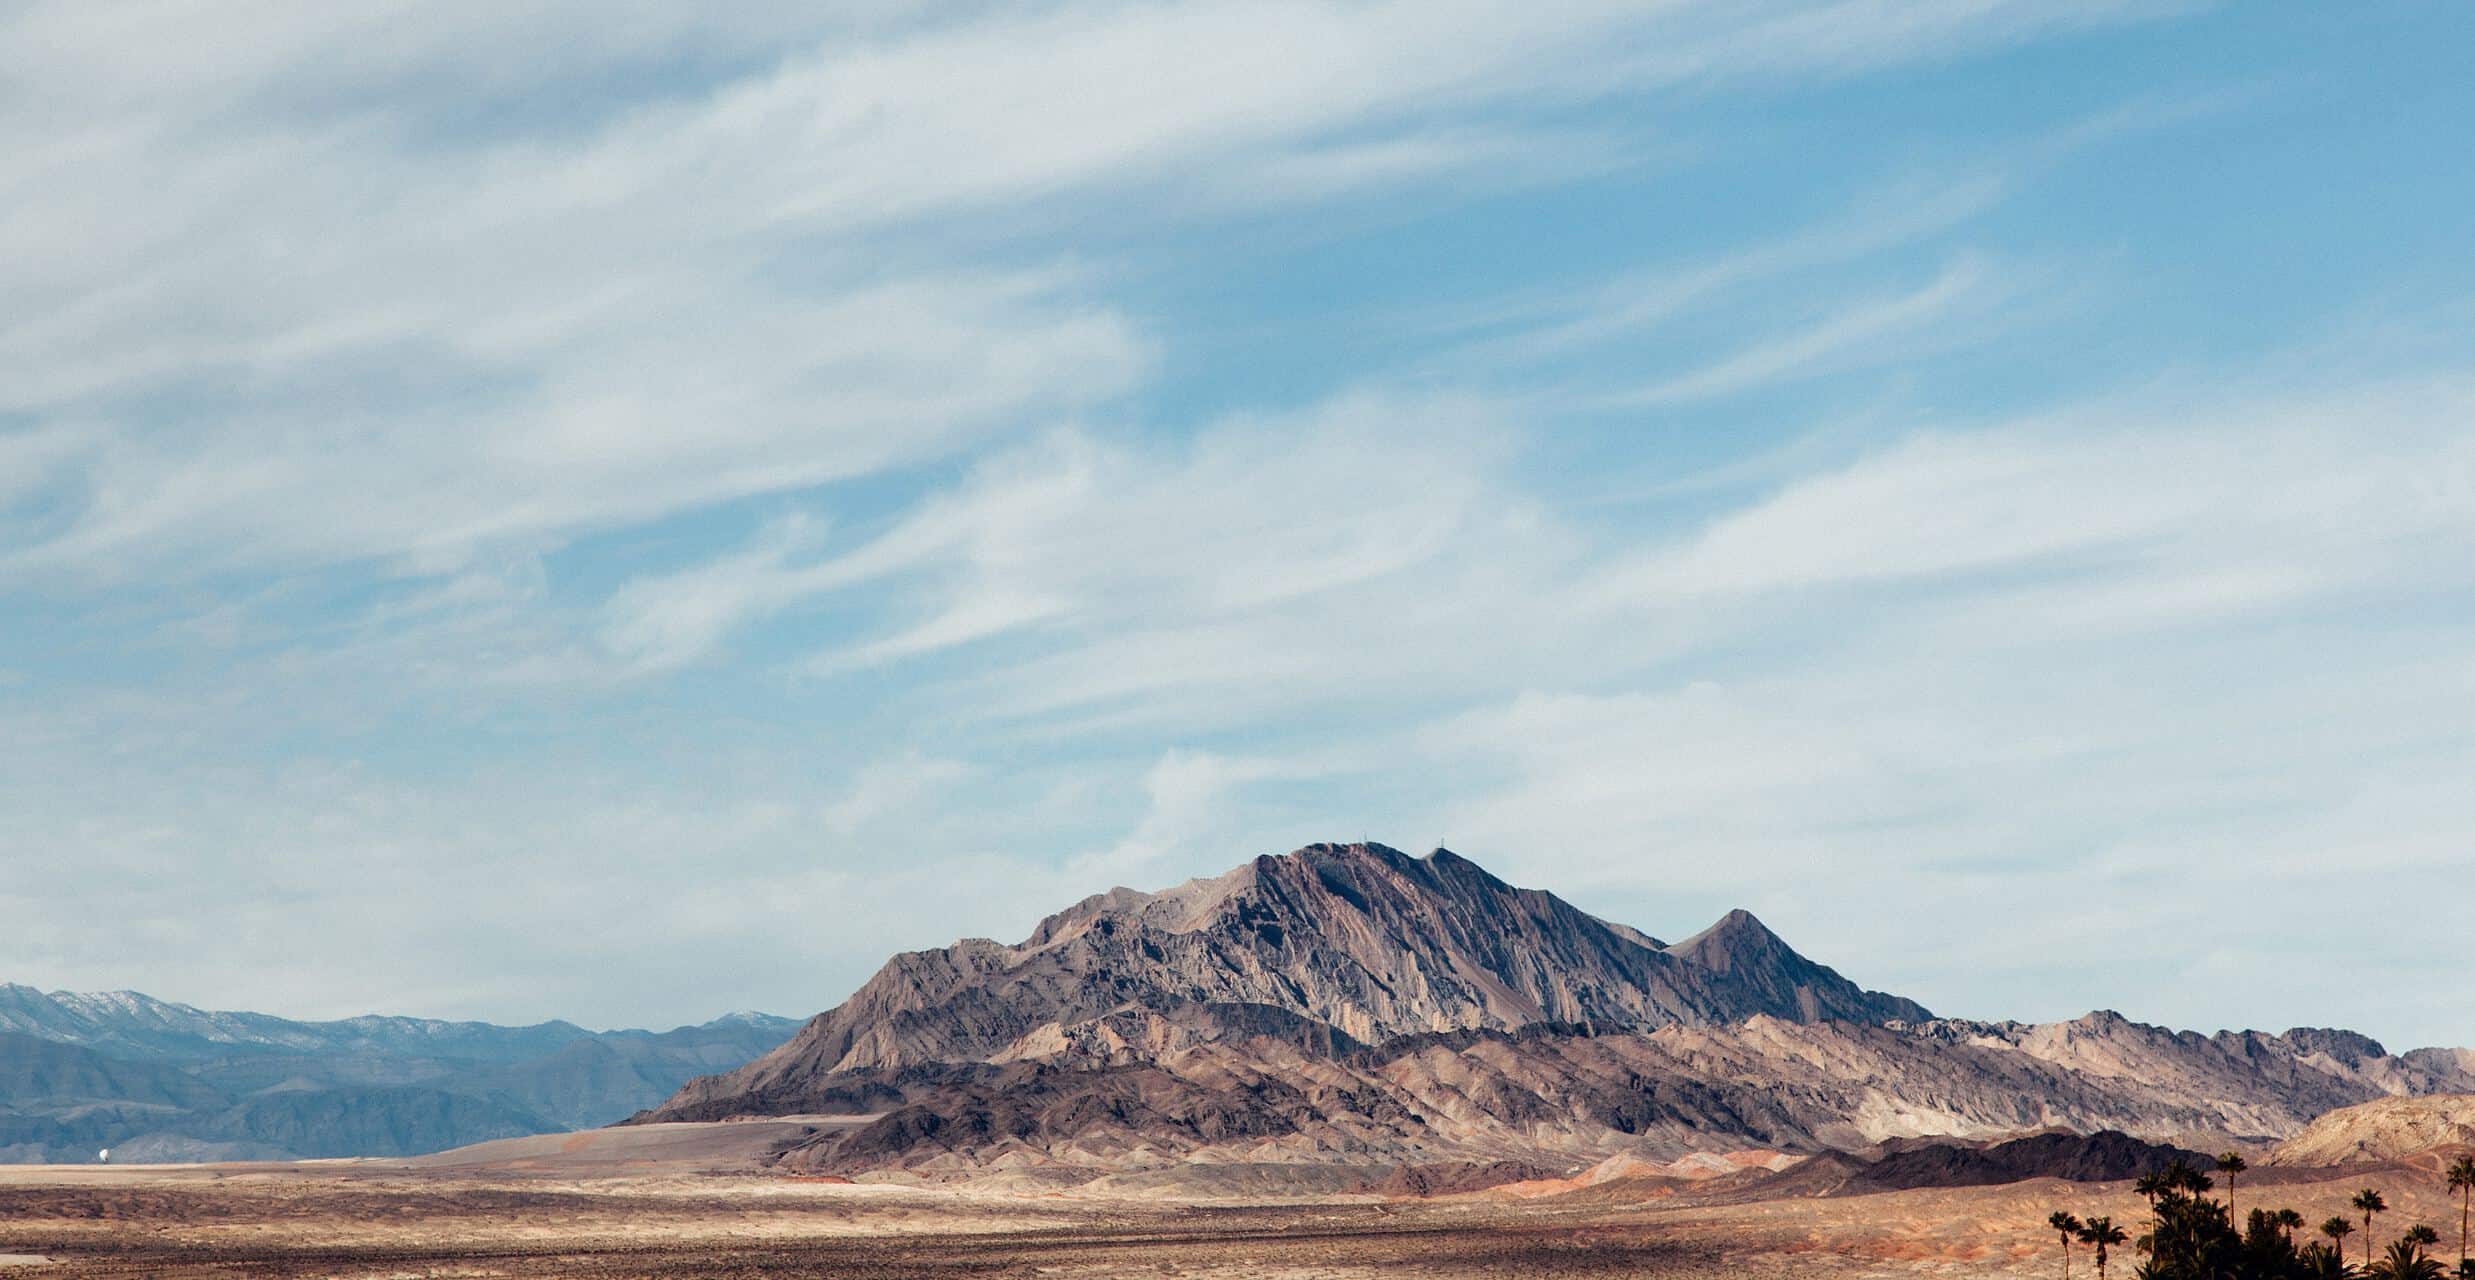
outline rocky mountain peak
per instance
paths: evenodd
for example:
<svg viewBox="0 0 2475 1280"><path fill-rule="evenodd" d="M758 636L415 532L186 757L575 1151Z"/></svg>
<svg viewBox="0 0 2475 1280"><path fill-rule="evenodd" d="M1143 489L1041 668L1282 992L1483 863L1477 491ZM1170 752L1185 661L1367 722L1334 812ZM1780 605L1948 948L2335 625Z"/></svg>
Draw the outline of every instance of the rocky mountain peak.
<svg viewBox="0 0 2475 1280"><path fill-rule="evenodd" d="M2303 1052L2325 1054L2336 1062L2352 1067L2387 1056L2387 1051L2379 1041L2363 1034L2343 1029L2296 1027L2285 1032L2281 1038Z"/></svg>
<svg viewBox="0 0 2475 1280"><path fill-rule="evenodd" d="M781 1107L850 1072L915 1070L931 1064L1045 1062L1090 1066L1155 1061L1202 1044L1270 1036L1305 1052L1375 1045L1407 1036L1571 1024L1618 1028L1729 1024L1764 1014L1799 1022L1835 1019L1874 1023L1931 1016L1912 1002L1867 991L1799 955L1749 915L1738 913L1678 948L1586 913L1548 892L1514 886L1445 848L1419 859L1374 842L1317 843L1158 892L1113 888L1046 918L1017 946L978 941L898 956L842 1005L820 1016L783 1048L737 1073L691 1085L666 1114L707 1116Z"/></svg>
<svg viewBox="0 0 2475 1280"><path fill-rule="evenodd" d="M1748 911L1739 908L1732 910L1707 929L1668 948L1671 954L1687 957L1717 972L1729 972L1740 966L1756 966L1771 962L1790 949L1782 939Z"/></svg>
<svg viewBox="0 0 2475 1280"><path fill-rule="evenodd" d="M1707 929L1667 949L1667 953L1702 970L1736 991L1737 998L1761 1012L1799 1022L1837 1021L1919 1023L1931 1020L1931 1013L1913 1001L1862 990L1836 972L1801 955L1751 913L1740 908L1732 910Z"/></svg>

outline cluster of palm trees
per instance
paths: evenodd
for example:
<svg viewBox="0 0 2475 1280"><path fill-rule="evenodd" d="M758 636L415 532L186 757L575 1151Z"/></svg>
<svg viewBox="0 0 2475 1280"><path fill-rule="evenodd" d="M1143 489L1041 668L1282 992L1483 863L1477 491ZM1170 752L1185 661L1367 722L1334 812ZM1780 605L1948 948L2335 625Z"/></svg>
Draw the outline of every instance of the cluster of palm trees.
<svg viewBox="0 0 2475 1280"><path fill-rule="evenodd" d="M2064 1256L2064 1277L2068 1280L2071 1247L2074 1240L2093 1247L2101 1280L2104 1275L2111 1247L2124 1243L2127 1237L2109 1216L2096 1216L2085 1221L2065 1211L2056 1211L2049 1216L2048 1225L2060 1234Z"/></svg>
<svg viewBox="0 0 2475 1280"><path fill-rule="evenodd" d="M2469 1219L2475 1216L2475 1156L2461 1156L2443 1172L2448 1189L2461 1200L2458 1266L2454 1274L2428 1252L2441 1244L2438 1232L2423 1224L2412 1225L2375 1257L2373 1225L2389 1207L2378 1189L2364 1188L2349 1203L2362 1222L2363 1260L2360 1268L2347 1260L2346 1242L2359 1229L2349 1216L2333 1216L2319 1226L2324 1240L2297 1241L2306 1220L2292 1208L2252 1208L2241 1231L2235 1227L2234 1190L2236 1177L2249 1167L2239 1154L2229 1152L2215 1161L2216 1171L2226 1179L2223 1201L2207 1196L2216 1185L2209 1174L2182 1162L2136 1179L2132 1188L2150 1204L2150 1229L2132 1242L2145 1257L2135 1274L2136 1280L2445 1280L2452 1275L2475 1280L2475 1260L2469 1259ZM2062 1244L2064 1279L2068 1280L2074 1244L2090 1248L2100 1280L2105 1280L2112 1249L2127 1242L2127 1232L2104 1215L2083 1219L2059 1210L2046 1220Z"/></svg>

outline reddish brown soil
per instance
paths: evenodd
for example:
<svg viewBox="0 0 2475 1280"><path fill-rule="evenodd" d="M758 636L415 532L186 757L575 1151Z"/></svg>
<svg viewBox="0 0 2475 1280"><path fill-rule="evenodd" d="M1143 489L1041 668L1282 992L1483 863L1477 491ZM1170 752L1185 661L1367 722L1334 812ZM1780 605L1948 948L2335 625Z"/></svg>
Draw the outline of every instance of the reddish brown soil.
<svg viewBox="0 0 2475 1280"><path fill-rule="evenodd" d="M1631 1197L1622 1183L1528 1201L1490 1196L1249 1204L853 1185L744 1170L715 1172L663 1167L544 1170L528 1155L524 1168L420 1168L343 1163L238 1168L0 1168L0 1278L30 1280L77 1276L252 1277L773 1277L925 1278L1187 1276L1289 1280L1391 1277L1762 1277L2046 1276L2060 1271L2055 1239L2042 1220L2055 1207L2136 1224L2143 1207L2124 1187L2056 1183L1713 1204L1664 1180ZM2238 1192L2238 1204L2292 1204L2317 1223L2362 1184L2381 1187L2395 1209L2379 1223L2384 1238L2418 1220L2452 1228L2456 1215L2428 1170L2396 1167L2332 1175L2286 1170Z"/></svg>

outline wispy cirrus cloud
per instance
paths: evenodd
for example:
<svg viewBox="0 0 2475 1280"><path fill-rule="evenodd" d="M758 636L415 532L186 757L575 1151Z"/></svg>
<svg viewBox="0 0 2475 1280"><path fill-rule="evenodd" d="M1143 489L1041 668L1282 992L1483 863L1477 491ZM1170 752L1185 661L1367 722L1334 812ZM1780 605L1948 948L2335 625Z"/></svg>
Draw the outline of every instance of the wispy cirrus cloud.
<svg viewBox="0 0 2475 1280"><path fill-rule="evenodd" d="M1168 881L1293 836L1318 811L1357 830L1438 832L1525 882L1560 886L1610 914L1671 931L1731 905L1751 904L1837 962L1965 1013L2067 1014L2106 1001L2174 1022L2345 1020L2332 947L2375 965L2411 965L2417 938L2368 939L2327 920L2377 912L2404 875L2429 886L2464 878L2443 851L2472 814L2433 781L2465 753L2449 727L2475 683L2448 627L2396 626L2475 586L2475 467L2464 442L2475 405L2461 379L2444 378L2241 394L2158 388L2032 418L1910 434L1736 488L1707 513L1654 536L1554 502L1510 478L1499 429L1452 442L1415 403L1362 401L1245 435L1249 447L1142 453L1083 438L985 469L850 556L937 627L1027 590L1050 602L1037 618L979 633L973 662L930 670L906 695L970 740L1209 740L1266 744L1241 754L1194 752L1154 762L1146 817L1086 861ZM2320 941L2246 961L2281 994L2123 992L2045 968L2021 938L2178 965L2228 889L2260 878L2312 888L2256 908L2261 929ZM1928 901L2035 923L1891 953L1874 923ZM1352 566L1267 596L1213 585L1324 563ZM1394 527L1427 531L1361 555L1352 533ZM931 650L895 644L867 654L897 672ZM2063 911L2056 899L2091 893L2110 906ZM2351 881L2330 860L2385 872Z"/></svg>
<svg viewBox="0 0 2475 1280"><path fill-rule="evenodd" d="M2457 315L2358 364L2297 325L2381 294L2380 240L2244 167L2353 199L2318 128L2372 143L2416 110L2382 81L2382 112L2323 111L2270 70L2208 62L2256 12L2209 15L2152 58L2087 33L2187 6L2077 3L1042 4L995 9L633 10L542 1L349 8L25 5L0 20L0 291L0 669L0 924L28 981L150 986L147 956L180 955L187 998L342 1014L369 1008L638 1022L828 1004L889 950L1014 929L1111 879L1156 885L1314 837L1446 838L1493 866L1669 934L1741 902L1851 973L1963 1012L2053 1014L2150 993L2154 1017L2357 1022L2331 974L2406 972L2423 940L2367 923L2394 895L2461 891L2465 572L2472 485ZM2199 185L2172 129L2294 107L2315 129L2267 129ZM2263 290L2258 256L2210 252L2256 224L2294 264ZM2221 934L2229 884L2293 953ZM1999 917L1922 948L1879 920ZM2409 162L2364 187L2383 216L2454 201L2398 195ZM2379 1005L2391 1027L2452 1026L2460 1007Z"/></svg>
<svg viewBox="0 0 2475 1280"><path fill-rule="evenodd" d="M1921 433L1850 464L1789 483L1762 502L1723 515L1681 545L1651 555L1609 579L1609 588L1637 598L1684 599L1957 580L1996 595L2043 586L2062 593L2157 572L2283 574L2296 582L2417 584L2430 569L2431 538L2458 538L2474 508L2447 478L2470 468L2462 430L2475 411L2463 381L2441 378L2333 389L2289 387L2270 397L2224 402L2168 391L1978 432Z"/></svg>
<svg viewBox="0 0 2475 1280"><path fill-rule="evenodd" d="M2000 305L2016 297L2020 290L1984 261L1963 257L1918 287L1840 305L1797 327L1762 338L1692 371L1605 398L1608 405L1652 407L1714 398L1863 365L1882 365L1911 361L1941 345L1983 340Z"/></svg>
<svg viewBox="0 0 2475 1280"><path fill-rule="evenodd" d="M1529 364L1584 352L1613 343L1641 344L1699 311L1787 277L1865 260L1954 231L1998 206L2011 185L2000 177L1986 174L1955 181L1894 183L1854 201L1848 209L1820 223L1753 243L1711 258L1642 269L1605 282L1565 282L1558 289L1529 291L1449 319L1441 328L1495 331L1453 349L1453 360Z"/></svg>
<svg viewBox="0 0 2475 1280"><path fill-rule="evenodd" d="M9 19L28 110L0 122L11 156L0 228L13 321L0 327L0 407L65 454L8 517L12 569L67 575L377 559L447 567L480 544L538 544L751 494L811 486L944 455L969 440L1118 395L1143 373L1147 345L1131 319L1055 262L1098 194L1195 182L1283 201L1503 160L1505 133L1470 113L1776 77L1842 74L2139 14L2140 6L1932 3L1884 14L1845 6L1567 5L1552 14L1457 2L1339 9L1299 4L1057 5L937 22L864 5L813 17L612 15L567 5L387 7L307 19L284 7L138 18L71 5L35 5ZM1008 267L957 266L909 244L927 224L1006 249ZM544 72L521 52L556 43Z"/></svg>
<svg viewBox="0 0 2475 1280"><path fill-rule="evenodd" d="M891 632L817 657L824 670L897 660L1017 632L1059 626L1078 636L1145 618L1221 620L1262 615L1299 601L1336 598L1452 552L1478 517L1489 466L1505 457L1499 411L1479 401L1450 397L1399 400L1376 396L1343 399L1296 416L1233 419L1183 443L1152 447L1068 431L982 461L954 490L930 497L884 532L837 555L821 555L802 520L708 564L629 584L613 597L605 636L614 648L655 662L682 662L708 655L730 629L819 595L869 584L915 604L918 614Z"/></svg>

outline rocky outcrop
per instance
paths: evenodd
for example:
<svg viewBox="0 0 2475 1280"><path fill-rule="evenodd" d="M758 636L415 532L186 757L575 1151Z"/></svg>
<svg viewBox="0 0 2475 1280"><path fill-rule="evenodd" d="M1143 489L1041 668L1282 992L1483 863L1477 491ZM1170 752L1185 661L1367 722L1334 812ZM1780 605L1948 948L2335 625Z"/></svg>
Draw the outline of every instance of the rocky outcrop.
<svg viewBox="0 0 2475 1280"><path fill-rule="evenodd" d="M1799 955L1747 913L1736 912L1685 944L1667 948L1639 931L1600 920L1543 891L1515 888L1447 849L1416 859L1378 844L1314 845L1156 894L1116 888L1045 919L1025 941L1011 946L978 939L896 957L844 1004L820 1016L778 1051L727 1076L695 1082L648 1119L708 1119L800 1107L802 1097L856 1071L882 1072L933 1063L1034 1061L1094 1068L1148 1063L1200 1045L1267 1037L1327 1053L1423 1033L1513 1030L1552 1022L1641 1031L1670 1025L1723 1026L1756 1016L1874 1023L1931 1016L1912 1001L1868 991Z"/></svg>
<svg viewBox="0 0 2475 1280"><path fill-rule="evenodd" d="M2138 1023L2111 1011L2098 1011L2067 1022L2037 1024L1942 1021L1914 1028L1919 1035L2009 1049L2115 1091L2131 1091L2145 1100L2152 1113L2126 1128L2152 1136L2173 1136L2154 1122L2163 1115L2194 1112L2212 1117L2210 1125L2190 1131L2252 1141L2285 1138L2322 1113L2384 1096L2442 1093L2475 1089L2475 1065L2453 1051L2420 1050L2392 1057L2377 1041L2351 1032L2302 1027L2279 1034L2251 1031L2203 1034Z"/></svg>
<svg viewBox="0 0 2475 1280"><path fill-rule="evenodd" d="M2282 1166L2321 1167L2402 1160L2437 1152L2452 1153L2475 1150L2475 1097L2463 1093L2438 1096L2384 1098L2326 1113L2272 1152L2265 1163Z"/></svg>
<svg viewBox="0 0 2475 1280"><path fill-rule="evenodd" d="M2075 1182L2106 1182L2133 1179L2180 1163L2196 1170L2213 1167L2213 1161L2199 1152L2166 1144L2145 1142L2114 1130L2094 1134L2048 1133L1982 1146L1952 1143L1914 1145L1894 1150L1856 1171L1841 1193L1997 1185L2046 1177Z"/></svg>
<svg viewBox="0 0 2475 1280"><path fill-rule="evenodd" d="M2298 1090L2290 1063L2270 1058L2249 1078L2228 1074L2201 1048L2195 1069L2143 1079L2093 1074L2040 1053L2059 1038L2035 1028L1798 1023L1760 1015L1737 1026L1609 1032L1565 1024L1420 1035L1329 1058L1270 1041L1216 1042L1140 1065L1091 1068L1022 1063L969 1068L954 1078L866 1076L883 1091L854 1111L884 1113L866 1128L822 1133L786 1158L794 1167L844 1173L895 1168L935 1176L1026 1164L1113 1171L1202 1161L1252 1164L1508 1162L1548 1167L1587 1164L1623 1154L1664 1162L1705 1151L1868 1152L1898 1139L1955 1138L1985 1143L2039 1130L2126 1131L2141 1140L2209 1150L2302 1127L2311 1098L2378 1096L2367 1071L2321 1077ZM2015 1153L2065 1166L2071 1156L2032 1145ZM2124 1023L2124 1038L2146 1044L2158 1030Z"/></svg>
<svg viewBox="0 0 2475 1280"><path fill-rule="evenodd" d="M1802 1022L1839 1021L1874 1023L1923 1020L1930 1016L1922 1007L1904 999L1861 990L1832 970L1803 957L1746 910L1733 910L1710 928L1665 951L1706 974L1714 984L1726 989L1734 1022L1758 1014Z"/></svg>
<svg viewBox="0 0 2475 1280"><path fill-rule="evenodd" d="M1160 893L1113 889L1048 918L1018 945L976 940L896 957L846 1003L818 1017L781 1048L737 1071L692 1082L646 1121L818 1112L876 1116L868 1125L822 1130L782 1157L790 1166L842 1174L899 1168L930 1176L1031 1167L1112 1175L1206 1165L1254 1170L1355 1165L1475 1169L1583 1169L1614 1159L1669 1161L1704 1152L1855 1152L1914 1137L1993 1142L2047 1129L2068 1132L1990 1155L1969 1146L1870 1165L1815 1163L1825 1178L2003 1178L2032 1167L2093 1176L2169 1142L2205 1150L2290 1136L2321 1113L2378 1097L2475 1089L2470 1055L2433 1049L2396 1057L2361 1035L2320 1029L2199 1035L2139 1024L2108 1011L2046 1025L1935 1019L1912 1002L1866 990L1802 956L1743 911L1674 946L1588 915L1547 893L1512 887L1448 850L1415 859L1378 845L1316 845Z"/></svg>

